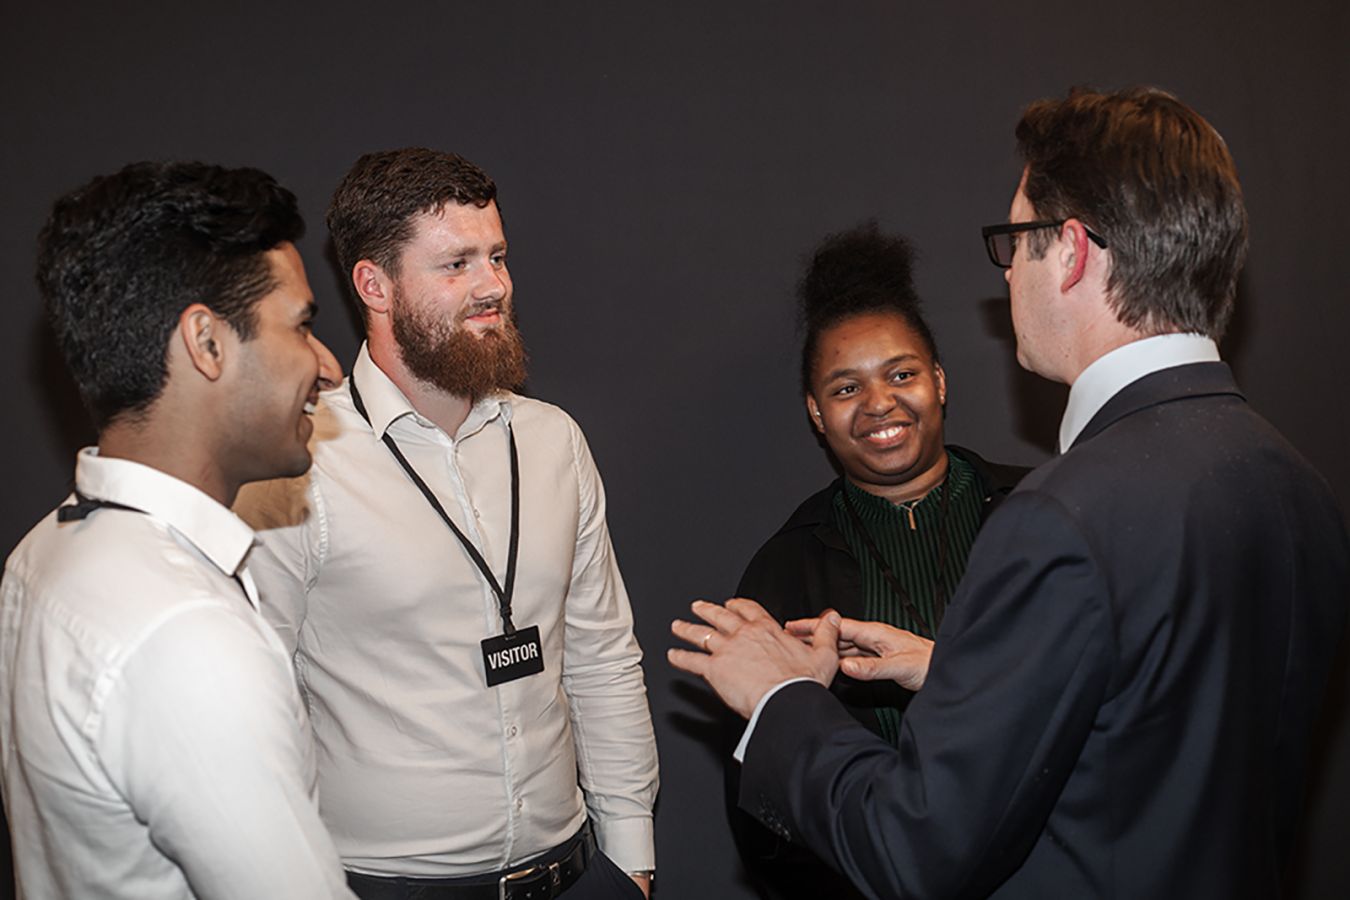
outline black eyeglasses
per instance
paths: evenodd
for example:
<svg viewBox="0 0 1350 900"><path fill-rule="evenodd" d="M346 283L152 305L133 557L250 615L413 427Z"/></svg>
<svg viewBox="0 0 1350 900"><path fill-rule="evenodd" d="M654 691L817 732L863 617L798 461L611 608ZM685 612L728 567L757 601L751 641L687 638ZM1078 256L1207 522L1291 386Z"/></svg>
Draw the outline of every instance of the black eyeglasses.
<svg viewBox="0 0 1350 900"><path fill-rule="evenodd" d="M1039 221L993 225L982 228L982 233L991 262L1001 268L1010 268L1015 254L1017 235L1022 232L1062 226L1068 219ZM1105 239L1084 226L1084 230L1088 238L1100 248L1105 249L1107 245Z"/></svg>

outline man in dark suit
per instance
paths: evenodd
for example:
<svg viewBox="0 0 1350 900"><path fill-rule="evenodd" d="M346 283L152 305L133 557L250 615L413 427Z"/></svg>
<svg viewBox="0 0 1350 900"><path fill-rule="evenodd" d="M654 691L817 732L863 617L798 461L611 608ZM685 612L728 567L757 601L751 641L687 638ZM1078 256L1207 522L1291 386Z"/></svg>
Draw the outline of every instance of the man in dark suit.
<svg viewBox="0 0 1350 900"><path fill-rule="evenodd" d="M1006 224L984 229L992 261L1006 268L1020 363L1043 376L1072 385L1060 436L1062 454L1027 477L982 530L929 660L897 634L828 614L810 624L808 643L797 642L749 600L693 605L703 623L675 622L673 631L700 651L671 650L672 663L705 678L731 708L752 718L744 740L741 804L773 829L807 844L875 897L1277 897L1299 810L1309 740L1350 597L1350 540L1328 486L1242 397L1214 345L1228 319L1246 247L1246 217L1234 166L1222 139L1198 114L1162 91L1140 89L1111 95L1080 91L1028 107L1016 131L1025 166ZM889 747L852 720L825 688L838 666L854 677L888 676L922 686L906 714L899 748Z"/></svg>

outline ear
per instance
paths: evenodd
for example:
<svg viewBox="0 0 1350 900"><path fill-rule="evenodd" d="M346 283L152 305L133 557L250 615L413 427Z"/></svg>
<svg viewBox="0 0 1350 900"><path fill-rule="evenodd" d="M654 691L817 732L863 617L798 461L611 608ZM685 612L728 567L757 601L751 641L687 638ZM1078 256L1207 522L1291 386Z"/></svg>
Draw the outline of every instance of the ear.
<svg viewBox="0 0 1350 900"><path fill-rule="evenodd" d="M1069 218L1062 227L1061 237L1060 260L1066 274L1061 284L1061 292L1067 292L1082 280L1088 259L1088 238L1083 226L1077 219Z"/></svg>
<svg viewBox="0 0 1350 900"><path fill-rule="evenodd" d="M214 382L223 375L227 341L233 337L233 330L205 305L198 303L188 306L180 315L177 330L177 334L192 365L206 379Z"/></svg>
<svg viewBox="0 0 1350 900"><path fill-rule="evenodd" d="M369 259L362 259L353 266L351 276L354 288L359 298L371 312L383 314L388 312L392 302L394 290L393 282L381 267Z"/></svg>
<svg viewBox="0 0 1350 900"><path fill-rule="evenodd" d="M945 372L941 364L935 363L934 368L937 387L940 405L945 406L946 398L946 389Z"/></svg>
<svg viewBox="0 0 1350 900"><path fill-rule="evenodd" d="M808 393L805 397L805 401L808 414L813 424L819 432L824 433L822 417L819 407L813 395Z"/></svg>

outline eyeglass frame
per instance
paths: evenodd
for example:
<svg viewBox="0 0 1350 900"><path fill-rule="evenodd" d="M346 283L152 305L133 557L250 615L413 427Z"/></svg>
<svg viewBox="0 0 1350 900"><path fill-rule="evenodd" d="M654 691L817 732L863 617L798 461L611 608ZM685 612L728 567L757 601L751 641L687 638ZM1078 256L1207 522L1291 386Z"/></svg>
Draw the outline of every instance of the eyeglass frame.
<svg viewBox="0 0 1350 900"><path fill-rule="evenodd" d="M1045 220L1017 223L1005 223L982 227L982 235L990 261L1001 270L1011 268L1012 260L1005 264L999 261L994 249L993 238L1004 235L1015 235L1023 232L1063 226L1068 220L1067 218L1059 220ZM1083 229L1089 239L1101 249L1106 249L1108 245L1105 239L1084 225ZM1014 241L1011 252L1015 254L1016 246Z"/></svg>

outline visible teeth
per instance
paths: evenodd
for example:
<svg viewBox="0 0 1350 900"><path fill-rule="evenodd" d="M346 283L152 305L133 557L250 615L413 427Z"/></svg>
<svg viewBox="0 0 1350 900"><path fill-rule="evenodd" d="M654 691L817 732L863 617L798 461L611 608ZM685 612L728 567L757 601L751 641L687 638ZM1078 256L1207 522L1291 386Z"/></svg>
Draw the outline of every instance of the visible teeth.
<svg viewBox="0 0 1350 900"><path fill-rule="evenodd" d="M315 412L316 408L316 404L312 402L307 401L304 405L303 409L306 414L311 415Z"/></svg>
<svg viewBox="0 0 1350 900"><path fill-rule="evenodd" d="M867 437L884 440L898 435L902 430L900 426L893 426L870 433Z"/></svg>

